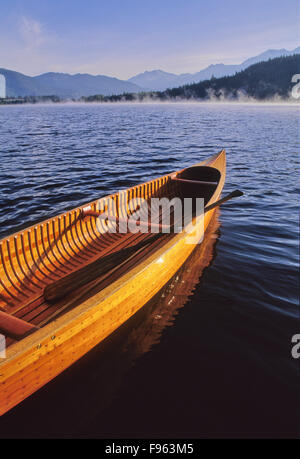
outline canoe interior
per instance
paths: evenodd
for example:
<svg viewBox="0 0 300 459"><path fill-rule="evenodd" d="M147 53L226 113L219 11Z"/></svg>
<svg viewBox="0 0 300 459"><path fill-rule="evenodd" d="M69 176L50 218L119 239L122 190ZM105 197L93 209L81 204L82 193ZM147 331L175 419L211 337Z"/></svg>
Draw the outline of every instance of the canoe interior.
<svg viewBox="0 0 300 459"><path fill-rule="evenodd" d="M0 332L8 336L7 346L17 339L22 339L26 333L20 332L20 323L14 324L14 318L23 319L26 331L30 326L41 327L71 308L72 300L88 292L92 293L94 289L101 290L130 269L135 266L172 238L174 234L161 234L153 241L153 234L140 232L123 234L104 232L104 223L91 216L82 217L81 210L82 206L20 232L0 241ZM111 195L89 203L91 210L106 209L107 213L121 219L131 215L144 199L148 201L154 197L162 198L185 197L203 197L206 204L214 194L221 177L219 170L213 167L196 165L174 174L170 174L126 190L119 194ZM118 260L118 254L130 247L134 249L125 260L121 257L114 266L97 278L78 288L74 285L73 291L54 302L45 300L44 292L46 287L102 257L115 253ZM144 248L140 247L141 240L145 242ZM9 315L12 319L10 324Z"/></svg>

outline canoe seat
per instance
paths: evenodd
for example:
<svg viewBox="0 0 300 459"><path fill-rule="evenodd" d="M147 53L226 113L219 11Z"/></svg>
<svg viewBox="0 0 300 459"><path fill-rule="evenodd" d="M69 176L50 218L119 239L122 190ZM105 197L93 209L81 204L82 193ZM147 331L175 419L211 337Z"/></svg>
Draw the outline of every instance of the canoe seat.
<svg viewBox="0 0 300 459"><path fill-rule="evenodd" d="M207 181L210 182L210 181L219 183L220 177L220 172L216 169L212 167L202 166L193 166L188 168L187 168L180 172L176 175L174 175L174 177L187 180L203 181Z"/></svg>

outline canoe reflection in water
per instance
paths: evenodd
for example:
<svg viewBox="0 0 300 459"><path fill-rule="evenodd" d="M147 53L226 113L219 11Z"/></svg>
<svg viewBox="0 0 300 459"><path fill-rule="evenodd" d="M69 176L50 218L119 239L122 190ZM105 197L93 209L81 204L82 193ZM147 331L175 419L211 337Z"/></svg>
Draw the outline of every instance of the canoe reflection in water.
<svg viewBox="0 0 300 459"><path fill-rule="evenodd" d="M165 327L172 325L179 309L183 307L187 303L195 288L201 279L204 269L210 265L214 259L216 243L218 237L219 219L219 210L217 209L206 231L206 234L202 244L198 245L189 258L167 285L148 303L144 310L147 311L141 323L138 327L133 329L129 336L127 346L136 357L150 350L153 345L158 342L161 335Z"/></svg>

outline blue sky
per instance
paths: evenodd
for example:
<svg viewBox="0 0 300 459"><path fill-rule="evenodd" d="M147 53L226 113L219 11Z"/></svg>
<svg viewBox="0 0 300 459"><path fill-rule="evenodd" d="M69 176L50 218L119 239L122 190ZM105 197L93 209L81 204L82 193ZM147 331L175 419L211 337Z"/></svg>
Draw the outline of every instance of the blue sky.
<svg viewBox="0 0 300 459"><path fill-rule="evenodd" d="M160 69L174 73L195 72L213 63L238 63L270 48L283 48L292 49L300 45L299 20L300 0L106 0L0 0L0 67L16 70L29 75L34 75L50 71L81 73L103 74L124 79L146 70Z"/></svg>

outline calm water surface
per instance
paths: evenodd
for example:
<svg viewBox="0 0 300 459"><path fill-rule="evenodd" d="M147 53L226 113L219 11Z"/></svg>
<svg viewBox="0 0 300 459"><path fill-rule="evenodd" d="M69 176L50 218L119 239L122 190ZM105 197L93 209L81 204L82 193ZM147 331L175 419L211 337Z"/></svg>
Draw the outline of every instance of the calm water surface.
<svg viewBox="0 0 300 459"><path fill-rule="evenodd" d="M239 187L246 195L223 206L211 225L206 248L200 247L175 278L155 299L103 343L52 382L0 419L0 436L49 437L213 437L295 437L299 431L299 361L291 357L291 336L299 332L299 270L298 247L299 183L299 109L289 106L188 104L42 106L0 107L0 238L40 220L101 196L192 164L223 148L227 151L228 166L225 193Z"/></svg>

